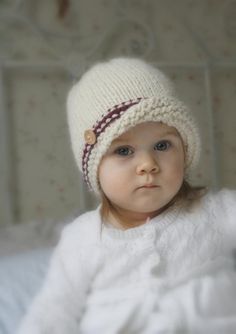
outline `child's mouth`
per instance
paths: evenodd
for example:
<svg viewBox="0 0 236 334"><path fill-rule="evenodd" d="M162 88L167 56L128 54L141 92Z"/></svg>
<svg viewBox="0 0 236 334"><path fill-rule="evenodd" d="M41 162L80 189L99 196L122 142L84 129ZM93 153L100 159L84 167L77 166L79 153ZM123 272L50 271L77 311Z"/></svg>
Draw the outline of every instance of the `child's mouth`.
<svg viewBox="0 0 236 334"><path fill-rule="evenodd" d="M147 184L138 188L145 188L150 189L159 187L159 186L152 184Z"/></svg>

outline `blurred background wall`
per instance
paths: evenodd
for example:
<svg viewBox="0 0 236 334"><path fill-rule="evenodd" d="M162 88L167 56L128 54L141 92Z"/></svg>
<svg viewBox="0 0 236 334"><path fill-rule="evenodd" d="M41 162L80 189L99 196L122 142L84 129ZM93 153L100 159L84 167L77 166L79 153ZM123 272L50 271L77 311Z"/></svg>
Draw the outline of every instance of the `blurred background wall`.
<svg viewBox="0 0 236 334"><path fill-rule="evenodd" d="M236 0L230 0L86 0L1 0L0 5L0 224L10 224L49 219L60 220L94 206L96 202L87 192L74 161L70 146L65 109L66 95L73 82L78 79L89 66L95 62L117 56L136 56L145 59L159 67L175 81L179 95L191 107L199 122L203 138L203 151L200 167L191 180L195 185L206 185L214 188L229 187L236 188L236 143L235 139L236 117Z"/></svg>

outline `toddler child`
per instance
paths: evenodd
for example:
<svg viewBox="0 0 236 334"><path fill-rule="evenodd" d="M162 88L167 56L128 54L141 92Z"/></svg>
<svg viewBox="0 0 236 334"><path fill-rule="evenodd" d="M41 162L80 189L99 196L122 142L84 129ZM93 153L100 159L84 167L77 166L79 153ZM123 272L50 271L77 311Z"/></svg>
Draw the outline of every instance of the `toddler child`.
<svg viewBox="0 0 236 334"><path fill-rule="evenodd" d="M233 256L236 236L236 191L224 189L218 192L208 192L203 188L191 187L188 181L199 160L200 150L199 132L191 113L175 94L173 84L161 71L140 59L118 58L92 66L72 88L68 96L68 121L72 146L76 161L90 189L101 197L101 205L95 210L83 214L65 228L53 256L45 284L34 302L22 324L19 334L135 334L207 333L232 334L236 332L236 275Z"/></svg>

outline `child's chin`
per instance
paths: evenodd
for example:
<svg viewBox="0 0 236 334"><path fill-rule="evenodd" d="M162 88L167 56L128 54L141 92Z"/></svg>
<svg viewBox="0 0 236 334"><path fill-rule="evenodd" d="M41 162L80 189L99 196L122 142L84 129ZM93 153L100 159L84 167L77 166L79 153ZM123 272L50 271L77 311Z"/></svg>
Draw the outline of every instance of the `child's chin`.
<svg viewBox="0 0 236 334"><path fill-rule="evenodd" d="M133 211L137 211L135 212L145 215L150 215L148 216L153 215L151 216L158 214L158 212L162 209L158 206L157 208L157 206L153 206L152 208L152 206L148 207L146 206L142 208L140 205L136 210Z"/></svg>
<svg viewBox="0 0 236 334"><path fill-rule="evenodd" d="M136 211L141 212L147 213L149 212L153 212L158 210L162 208L165 204L166 203L159 203L159 201L156 201L144 200L142 201L137 201L134 206L135 206L136 210Z"/></svg>

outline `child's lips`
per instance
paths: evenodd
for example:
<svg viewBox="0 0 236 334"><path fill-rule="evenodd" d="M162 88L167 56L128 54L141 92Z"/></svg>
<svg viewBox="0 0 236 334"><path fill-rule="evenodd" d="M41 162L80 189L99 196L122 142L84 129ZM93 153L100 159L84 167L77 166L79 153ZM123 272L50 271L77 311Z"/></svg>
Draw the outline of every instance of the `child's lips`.
<svg viewBox="0 0 236 334"><path fill-rule="evenodd" d="M141 188L148 189L157 188L160 186L153 184L146 184L144 185L139 187L139 189L143 189Z"/></svg>

